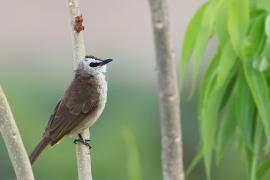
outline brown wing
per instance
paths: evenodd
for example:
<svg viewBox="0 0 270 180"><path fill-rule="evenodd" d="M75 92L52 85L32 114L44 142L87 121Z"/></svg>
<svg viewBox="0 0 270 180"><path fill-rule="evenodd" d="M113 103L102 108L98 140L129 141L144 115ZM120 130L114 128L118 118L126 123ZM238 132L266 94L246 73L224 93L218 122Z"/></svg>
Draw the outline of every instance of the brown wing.
<svg viewBox="0 0 270 180"><path fill-rule="evenodd" d="M95 111L98 106L99 101L99 93L97 90L97 80L93 77L86 77L76 76L72 82L70 86L65 93L64 97L60 100L55 109L53 114L51 116L46 129L44 135L49 137L51 140L51 145L53 145L59 141L62 137L69 133L75 128L80 125L83 120L91 113Z"/></svg>

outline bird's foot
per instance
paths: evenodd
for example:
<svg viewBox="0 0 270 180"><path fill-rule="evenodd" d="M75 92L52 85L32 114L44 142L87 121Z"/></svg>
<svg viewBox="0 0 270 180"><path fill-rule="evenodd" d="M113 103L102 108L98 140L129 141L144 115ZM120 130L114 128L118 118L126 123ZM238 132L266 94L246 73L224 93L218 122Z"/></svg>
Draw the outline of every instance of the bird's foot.
<svg viewBox="0 0 270 180"><path fill-rule="evenodd" d="M90 144L90 141L92 140L88 139L83 139L81 135L79 133L78 137L79 135L79 138L74 140L73 143L76 144L79 142L80 143L84 145L86 145L90 150L92 148Z"/></svg>

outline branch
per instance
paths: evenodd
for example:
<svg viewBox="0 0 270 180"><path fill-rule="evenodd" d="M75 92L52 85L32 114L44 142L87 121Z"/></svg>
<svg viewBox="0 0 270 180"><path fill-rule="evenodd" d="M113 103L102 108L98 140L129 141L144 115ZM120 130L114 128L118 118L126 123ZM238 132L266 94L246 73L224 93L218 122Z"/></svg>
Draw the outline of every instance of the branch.
<svg viewBox="0 0 270 180"><path fill-rule="evenodd" d="M8 151L9 156L16 174L17 179L22 180L34 180L34 178L31 165L26 151L23 144L20 134L10 108L8 102L4 93L0 85L0 131L3 137L6 146Z"/></svg>
<svg viewBox="0 0 270 180"><path fill-rule="evenodd" d="M77 69L77 66L80 62L85 56L85 48L83 34L82 32L76 32L74 28L75 28L75 18L81 16L79 5L79 0L68 0L68 3L70 15L70 21L72 37L73 53L74 58L73 65L74 69Z"/></svg>
<svg viewBox="0 0 270 180"><path fill-rule="evenodd" d="M80 15L79 0L68 0L68 3L70 15L70 22L72 35L73 53L74 59L73 64L73 68L77 70L77 66L82 59L84 58L85 54L85 48L83 36L83 34L81 31L85 28L78 28L77 25L78 21L81 21L78 23L82 23L82 17L80 17ZM85 146L78 142L76 150L77 157L78 175L78 179L81 180L92 180L91 167L90 153L88 147ZM90 139L90 133L88 129L82 133L82 137L85 139Z"/></svg>
<svg viewBox="0 0 270 180"><path fill-rule="evenodd" d="M176 70L174 66L174 59L169 34L169 23L167 1L165 0L148 0L151 8L152 20L154 34L156 53L157 73L158 77L159 89L160 106L161 126L161 142L163 177L164 180L184 180L182 140L181 134L180 119L179 101L178 88L176 74Z"/></svg>
<svg viewBox="0 0 270 180"><path fill-rule="evenodd" d="M81 180L92 180L91 163L91 161L89 149L88 147L82 144L78 143L77 146L76 150L77 154L77 159L78 175L78 179ZM90 134L89 130L86 130L81 134L83 138L90 139Z"/></svg>

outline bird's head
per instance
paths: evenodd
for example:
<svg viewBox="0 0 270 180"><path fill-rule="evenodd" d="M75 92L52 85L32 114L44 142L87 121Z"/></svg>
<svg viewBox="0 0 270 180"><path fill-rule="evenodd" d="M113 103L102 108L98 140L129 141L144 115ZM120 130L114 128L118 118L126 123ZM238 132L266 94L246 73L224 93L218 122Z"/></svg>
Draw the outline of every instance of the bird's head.
<svg viewBox="0 0 270 180"><path fill-rule="evenodd" d="M101 73L105 73L106 71L106 64L110 63L113 60L111 59L107 59L103 60L93 56L85 56L85 58L80 63L78 67L81 71L82 70L88 74L95 75Z"/></svg>

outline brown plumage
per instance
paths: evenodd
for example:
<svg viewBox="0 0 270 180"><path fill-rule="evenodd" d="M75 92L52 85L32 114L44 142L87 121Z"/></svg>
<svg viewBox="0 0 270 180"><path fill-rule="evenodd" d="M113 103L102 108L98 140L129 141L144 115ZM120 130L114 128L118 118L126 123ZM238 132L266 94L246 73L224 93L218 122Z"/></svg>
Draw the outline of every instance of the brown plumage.
<svg viewBox="0 0 270 180"><path fill-rule="evenodd" d="M77 134L81 132L92 124L93 124L97 117L100 112L97 112L101 109L103 110L105 103L102 108L100 102L102 92L100 89L100 83L98 77L88 74L81 70L77 70L74 78L69 87L66 91L64 95L60 100L56 106L50 118L44 133L41 141L36 147L30 156L31 165L36 159L46 146L50 144L52 146L58 142L61 138L68 134Z"/></svg>

